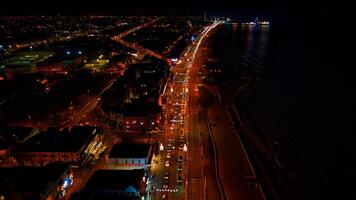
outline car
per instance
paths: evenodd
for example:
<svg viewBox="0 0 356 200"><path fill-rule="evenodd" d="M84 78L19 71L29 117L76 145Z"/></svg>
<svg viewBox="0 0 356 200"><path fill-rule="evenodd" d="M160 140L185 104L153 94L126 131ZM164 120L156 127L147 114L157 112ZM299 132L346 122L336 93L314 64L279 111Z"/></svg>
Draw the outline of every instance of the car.
<svg viewBox="0 0 356 200"><path fill-rule="evenodd" d="M163 200L167 200L167 194L162 194L161 200L162 199Z"/></svg>
<svg viewBox="0 0 356 200"><path fill-rule="evenodd" d="M168 184L165 183L163 186L164 189L167 189L168 188Z"/></svg>
<svg viewBox="0 0 356 200"><path fill-rule="evenodd" d="M181 155L178 157L178 161L181 162L183 161L183 156Z"/></svg>
<svg viewBox="0 0 356 200"><path fill-rule="evenodd" d="M167 153L166 156L167 159L171 158L171 153Z"/></svg>
<svg viewBox="0 0 356 200"><path fill-rule="evenodd" d="M178 165L178 166L177 170L180 171L184 170L183 169L181 165Z"/></svg>
<svg viewBox="0 0 356 200"><path fill-rule="evenodd" d="M182 143L179 145L179 149L182 150L184 149L184 144Z"/></svg>
<svg viewBox="0 0 356 200"><path fill-rule="evenodd" d="M171 149L168 149L166 150L168 154L169 153L171 152Z"/></svg>
<svg viewBox="0 0 356 200"><path fill-rule="evenodd" d="M164 177L165 180L168 180L169 178L168 174L167 176L166 174Z"/></svg>
<svg viewBox="0 0 356 200"><path fill-rule="evenodd" d="M184 135L182 134L181 134L179 139L184 139Z"/></svg>
<svg viewBox="0 0 356 200"><path fill-rule="evenodd" d="M165 166L168 167L170 166L170 163L168 159L165 163Z"/></svg>
<svg viewBox="0 0 356 200"><path fill-rule="evenodd" d="M178 176L177 182L180 183L182 183L183 179L181 176Z"/></svg>

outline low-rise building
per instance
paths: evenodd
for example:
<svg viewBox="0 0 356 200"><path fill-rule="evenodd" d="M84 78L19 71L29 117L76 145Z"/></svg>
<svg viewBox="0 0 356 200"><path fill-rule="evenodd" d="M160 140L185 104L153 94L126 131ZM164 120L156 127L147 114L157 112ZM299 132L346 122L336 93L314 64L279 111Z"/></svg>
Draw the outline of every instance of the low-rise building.
<svg viewBox="0 0 356 200"><path fill-rule="evenodd" d="M133 133L145 133L153 131L159 130L163 127L162 112L162 107L155 102L142 102L144 103L139 103L127 105L123 111L123 125L126 131L126 132Z"/></svg>
<svg viewBox="0 0 356 200"><path fill-rule="evenodd" d="M153 154L153 146L148 144L115 144L109 154L108 159L108 164L109 168L114 169L145 169L149 167L150 165Z"/></svg>
<svg viewBox="0 0 356 200"><path fill-rule="evenodd" d="M63 162L76 166L79 166L91 160L96 153L100 148L102 144L102 130L97 127L91 127L85 126L83 127L74 127L68 131L68 129L60 130L57 128L50 128L45 132L40 132L17 146L18 151L14 155L16 165L33 166L44 166L50 163Z"/></svg>
<svg viewBox="0 0 356 200"><path fill-rule="evenodd" d="M143 134L160 130L162 127L162 107L160 103L160 96L161 88L164 88L166 78L169 71L166 64L150 58L149 61L144 63L137 63L129 67L125 72L125 74L116 81L110 90L103 94L101 107L109 119L116 121L122 124L127 132Z"/></svg>
<svg viewBox="0 0 356 200"><path fill-rule="evenodd" d="M5 200L50 200L57 199L64 196L66 191L68 187L72 185L73 181L73 175L69 167L65 164L57 164L53 165L48 165L44 167L20 167L4 168L0 168L0 199Z"/></svg>
<svg viewBox="0 0 356 200"><path fill-rule="evenodd" d="M80 200L92 200L115 199L141 200L141 197L145 195L147 183L143 169L136 169L134 170L100 170L96 171L87 183L83 189L80 195Z"/></svg>

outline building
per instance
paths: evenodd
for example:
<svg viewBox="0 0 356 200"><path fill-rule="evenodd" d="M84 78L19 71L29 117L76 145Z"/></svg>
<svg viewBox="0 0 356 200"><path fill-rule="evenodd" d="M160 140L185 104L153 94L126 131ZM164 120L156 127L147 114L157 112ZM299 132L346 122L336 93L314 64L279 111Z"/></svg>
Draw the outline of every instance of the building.
<svg viewBox="0 0 356 200"><path fill-rule="evenodd" d="M73 182L73 175L69 167L65 164L57 164L53 165L48 165L44 167L20 167L4 168L0 168L0 199L5 200L49 200L56 199L65 195L65 193L69 186L71 186Z"/></svg>
<svg viewBox="0 0 356 200"><path fill-rule="evenodd" d="M83 189L80 195L80 200L98 200L115 199L140 200L144 195L146 191L146 186L147 180L144 175L144 169L136 169L134 170L100 170L96 171L87 183Z"/></svg>
<svg viewBox="0 0 356 200"><path fill-rule="evenodd" d="M57 128L49 128L47 131L38 133L17 146L18 151L16 152L15 161L16 165L33 166L44 166L50 163L63 162L76 166L80 166L90 161L101 148L102 142L101 143L102 138L101 129L97 127L89 127L86 126L82 127L75 127L69 130L65 129L61 131Z"/></svg>
<svg viewBox="0 0 356 200"><path fill-rule="evenodd" d="M136 134L141 134L152 133L158 131L162 129L164 123L162 114L162 106L155 102L138 102L136 103L127 104L123 107L117 106L116 108L112 108L112 111L108 111L108 109L104 109L106 117L111 120L121 122L127 133Z"/></svg>
<svg viewBox="0 0 356 200"><path fill-rule="evenodd" d="M18 51L20 52L13 53L12 56L10 56L7 58L0 60L0 66L9 66L30 66L32 67L36 65L36 63L41 61L45 60L53 55L54 52L46 51ZM22 70L22 68L21 67L17 70ZM9 70L12 68L8 68Z"/></svg>
<svg viewBox="0 0 356 200"><path fill-rule="evenodd" d="M145 133L153 131L159 130L163 127L162 112L162 107L155 102L141 102L143 103L138 103L126 105L122 112L123 114L123 124L126 131L126 132L131 133Z"/></svg>
<svg viewBox="0 0 356 200"><path fill-rule="evenodd" d="M149 167L151 163L151 161L153 154L153 146L148 144L115 144L109 154L108 159L108 164L109 168L114 169L145 169Z"/></svg>
<svg viewBox="0 0 356 200"><path fill-rule="evenodd" d="M49 75L56 74L66 74L71 70L75 68L81 68L83 64L84 58L83 56L69 56L57 55L36 63L36 68L38 72Z"/></svg>
<svg viewBox="0 0 356 200"><path fill-rule="evenodd" d="M162 127L162 107L160 103L160 93L165 84L165 81L168 75L169 70L166 64L150 58L147 62L138 63L131 65L125 72L123 76L116 81L110 90L103 94L101 107L106 114L107 118L123 124L127 132L132 133L139 133L143 134L160 130Z"/></svg>
<svg viewBox="0 0 356 200"><path fill-rule="evenodd" d="M38 72L46 74L52 74L56 73L61 74L67 74L69 70L68 70L64 64L64 61L60 61L56 62L52 61L53 62L46 61L41 62L37 63L36 67Z"/></svg>
<svg viewBox="0 0 356 200"><path fill-rule="evenodd" d="M30 127L24 127L6 126L1 126L0 129L0 133L4 138L5 136L6 140L12 143L20 143L28 137L34 132L35 132L34 128Z"/></svg>

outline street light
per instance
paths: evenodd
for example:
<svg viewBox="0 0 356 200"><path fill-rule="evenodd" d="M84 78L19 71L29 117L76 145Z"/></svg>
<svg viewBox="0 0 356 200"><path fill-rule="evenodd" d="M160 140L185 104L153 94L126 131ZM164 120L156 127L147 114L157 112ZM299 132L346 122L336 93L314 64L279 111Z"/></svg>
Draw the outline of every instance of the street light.
<svg viewBox="0 0 356 200"><path fill-rule="evenodd" d="M163 151L164 149L164 147L162 143L160 143L160 151Z"/></svg>

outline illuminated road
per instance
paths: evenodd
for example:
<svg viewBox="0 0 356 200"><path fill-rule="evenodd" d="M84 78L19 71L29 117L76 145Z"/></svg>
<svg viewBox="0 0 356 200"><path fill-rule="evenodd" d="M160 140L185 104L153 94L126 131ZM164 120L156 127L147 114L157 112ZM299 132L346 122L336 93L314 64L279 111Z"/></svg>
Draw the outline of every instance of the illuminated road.
<svg viewBox="0 0 356 200"><path fill-rule="evenodd" d="M205 39L218 23L215 23L201 33L197 40L186 52L185 56L181 59L183 63L172 68L172 72L175 76L173 81L169 83L165 93L168 103L166 109L168 120L165 136L161 141L164 147L167 149L171 136L173 140L172 144L175 148L179 147L179 143L175 142L183 132L184 136L184 142L188 148L188 152L183 152L177 149L171 150L171 158L167 158L167 150L162 151L159 157L159 163L154 167L153 174L156 175L155 180L156 191L154 194L154 199L161 199L162 195L166 194L169 199L176 199L203 200L208 199L215 200L222 199L233 200L238 199L263 200L264 196L259 185L250 184L255 180L255 176L254 171L245 152L243 145L237 136L232 123L226 110L220 106L218 98L206 111L200 104L201 96L200 88L199 71L205 60L204 52L203 48ZM183 154L184 158L182 165L184 172L177 172L177 167L180 163L177 160L177 156ZM167 190L163 190L165 171L169 173ZM177 181L177 174L183 176L182 191ZM184 126L181 123L181 115L185 116ZM166 160L170 160L170 167L165 166ZM188 99L184 97L184 91L188 91ZM179 119L175 122L170 120L172 120ZM178 188L178 192L174 191ZM176 114L176 107L178 111Z"/></svg>
<svg viewBox="0 0 356 200"><path fill-rule="evenodd" d="M110 88L113 84L115 80L114 78L107 83L99 93L92 97L91 98L87 103L76 112L66 121L62 123L61 127L72 127L76 125L85 115L85 114L89 113L94 110L102 94Z"/></svg>
<svg viewBox="0 0 356 200"><path fill-rule="evenodd" d="M165 61L169 63L172 62L164 56L158 53L151 50L145 48L135 43L132 43L122 39L113 37L113 39L126 47L134 49L139 52L141 52L149 55L159 59Z"/></svg>
<svg viewBox="0 0 356 200"><path fill-rule="evenodd" d="M164 149L157 159L159 164L155 164L152 168L152 172L155 177L155 188L154 199L161 199L162 195L165 194L171 199L184 199L184 192L186 187L185 180L187 171L186 168L186 152L181 147L185 143L184 124L178 119L186 112L184 107L185 101L183 98L183 89L176 79L169 84L170 86L166 95L168 102L164 111L165 111L167 117L164 134L160 139L160 141L163 145ZM178 176L182 177L182 183L178 183ZM179 156L184 158L180 161L178 160ZM178 170L178 166L182 166L182 170ZM169 166L166 166L166 162L169 162Z"/></svg>
<svg viewBox="0 0 356 200"><path fill-rule="evenodd" d="M35 127L41 129L46 129L49 127L54 127L59 125L62 128L70 128L78 124L86 115L91 113L96 107L100 99L101 95L111 87L116 79L112 79L107 81L107 82L99 92L92 94L86 96L84 100L78 105L70 109L65 108L57 114L48 116L39 120L31 120L16 121L11 124L17 126L31 127ZM35 134L28 135L23 141L27 140L39 132L32 132ZM97 125L96 124L89 124L91 125Z"/></svg>
<svg viewBox="0 0 356 200"><path fill-rule="evenodd" d="M158 17L146 23L135 27L131 29L121 33L113 37L114 39L114 40L123 38L124 37L132 33L141 29L150 25L163 18L164 17Z"/></svg>
<svg viewBox="0 0 356 200"><path fill-rule="evenodd" d="M27 42L14 44L15 45L10 45L12 46L7 50L12 52L14 51L18 51L25 48L34 47L42 45L47 45L56 42L68 41L78 37L82 37L87 35L89 34L85 32L81 32L79 33L72 33L70 37L66 36L53 36L53 37L41 40Z"/></svg>
<svg viewBox="0 0 356 200"><path fill-rule="evenodd" d="M158 17L160 18L156 18L146 23L133 28L118 35L112 37L111 39L117 42L118 42L126 47L134 49L139 52L141 52L165 61L169 63L170 65L171 61L170 60L165 57L165 56L146 48L135 43L129 42L122 38L136 31L155 23L157 21L161 19L163 17Z"/></svg>
<svg viewBox="0 0 356 200"><path fill-rule="evenodd" d="M180 63L171 68L171 72L174 76L173 80L169 80L163 96L167 97L167 102L165 110L167 121L164 134L160 141L164 148L156 159L158 163L154 163L151 169L154 179L154 185L155 191L153 195L153 199L161 199L165 194L169 199L219 199L213 166L212 159L208 154L209 150L209 146L207 130L207 125L198 101L199 96L196 90L198 84L197 67L193 67L194 70L190 70L192 63L195 63L195 58L202 41L209 31L213 29L217 24L211 26L203 30L200 35L199 40L186 49ZM209 198L206 192L209 184ZM178 182L178 177L182 177L182 182ZM178 160L181 155L183 160ZM168 161L170 166L165 166Z"/></svg>

